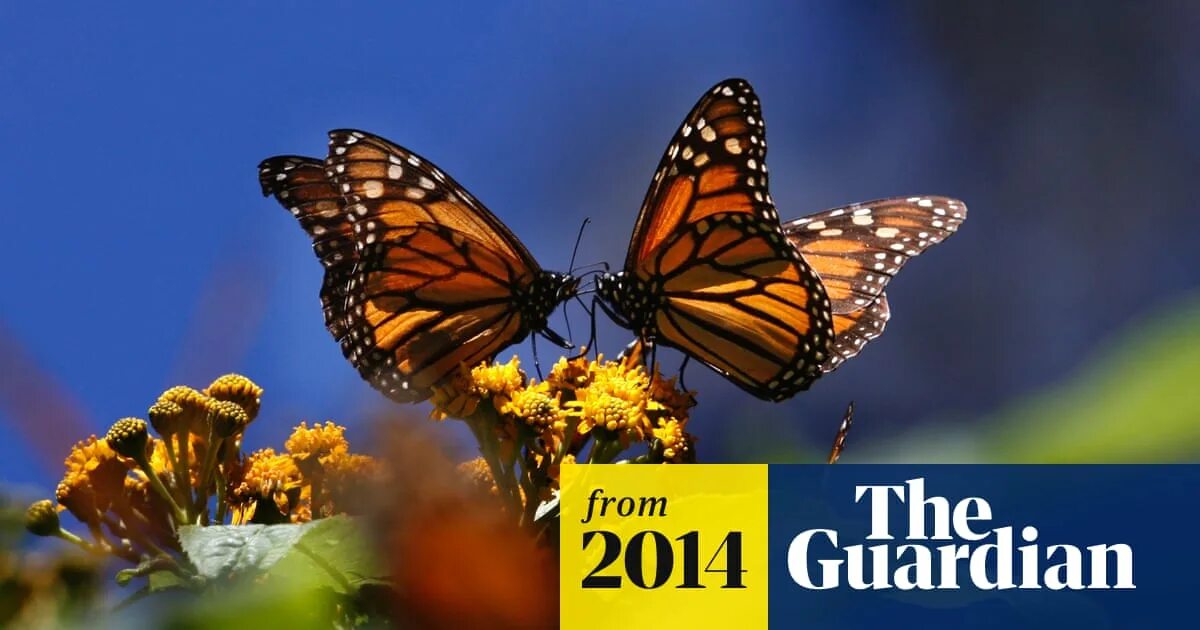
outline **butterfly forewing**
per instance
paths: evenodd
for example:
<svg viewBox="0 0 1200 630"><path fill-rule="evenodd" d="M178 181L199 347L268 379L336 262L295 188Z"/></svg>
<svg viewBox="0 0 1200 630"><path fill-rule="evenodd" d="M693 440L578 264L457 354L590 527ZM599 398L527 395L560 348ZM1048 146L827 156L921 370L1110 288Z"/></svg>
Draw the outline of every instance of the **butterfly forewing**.
<svg viewBox="0 0 1200 630"><path fill-rule="evenodd" d="M531 328L545 323L529 320L532 283L546 275L522 244L485 206L431 162L382 138L361 131L341 130L330 132L330 149L324 172L342 198L356 243L356 265L346 291L346 331L350 358L364 378L390 398L406 403L430 397L431 389L462 365L472 366L494 357L497 352L527 335Z"/></svg>
<svg viewBox="0 0 1200 630"><path fill-rule="evenodd" d="M263 161L259 166L259 178L263 194L272 196L295 216L312 241L315 252L325 271L320 297L326 326L335 339L342 340L345 332L345 317L346 289L354 268L356 248L351 224L345 214L341 195L326 177L322 160L299 156L278 156Z"/></svg>
<svg viewBox="0 0 1200 630"><path fill-rule="evenodd" d="M890 280L908 260L953 234L966 217L966 205L957 200L943 197L923 196L916 197L884 199L837 208L785 223L783 227L789 238L820 277L828 292L835 313L847 313L862 309L874 303Z"/></svg>
<svg viewBox="0 0 1200 630"><path fill-rule="evenodd" d="M728 79L711 88L692 109L674 135L654 175L638 216L625 265L626 270L632 269L681 227L716 213L751 213L770 222L778 221L767 187L765 130L758 98L748 83L741 79Z"/></svg>
<svg viewBox="0 0 1200 630"><path fill-rule="evenodd" d="M472 195L430 161L404 148L372 134L354 130L330 131L330 152L326 162L326 172L346 201L350 220L354 222L360 243L368 245L385 238L392 229L405 229L418 223L428 222L454 229L511 259L519 271L540 269L535 260L509 229Z"/></svg>

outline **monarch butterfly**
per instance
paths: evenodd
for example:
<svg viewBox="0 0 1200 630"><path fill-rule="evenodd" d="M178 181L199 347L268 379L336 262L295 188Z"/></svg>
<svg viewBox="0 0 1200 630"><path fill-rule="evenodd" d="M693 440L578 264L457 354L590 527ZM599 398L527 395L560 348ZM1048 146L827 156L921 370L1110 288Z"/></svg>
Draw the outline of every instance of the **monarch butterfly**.
<svg viewBox="0 0 1200 630"><path fill-rule="evenodd" d="M623 270L601 275L596 284L600 304L618 324L633 330L642 341L670 346L698 359L759 399L782 401L809 387L822 374L832 370L880 333L890 313L882 289L904 260L894 260L876 268L879 251L907 259L952 231L966 214L963 204L939 198L913 198L910 203L887 202L886 207L853 206L782 225L768 190L765 130L759 99L745 79L728 79L711 88L695 105L673 137L655 173L638 215ZM915 210L928 208L959 213L938 228ZM808 227L824 216L829 229Z"/></svg>
<svg viewBox="0 0 1200 630"><path fill-rule="evenodd" d="M491 360L499 351L534 332L565 348L572 345L548 327L547 319L558 304L577 294L578 280L571 275L545 271L506 226L467 191L428 160L378 136L355 130L330 131L330 153L324 164L308 157L282 156L264 160L258 169L264 195L272 195L295 215L312 240L326 273L321 295L328 330L339 342L345 355L371 385L397 402L415 402L430 397L432 388L461 366Z"/></svg>

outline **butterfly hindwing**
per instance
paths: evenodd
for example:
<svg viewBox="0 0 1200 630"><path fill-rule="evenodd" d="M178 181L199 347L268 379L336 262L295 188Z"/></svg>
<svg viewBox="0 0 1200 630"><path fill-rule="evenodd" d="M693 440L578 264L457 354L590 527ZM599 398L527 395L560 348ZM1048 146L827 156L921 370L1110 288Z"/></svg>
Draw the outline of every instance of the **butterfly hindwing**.
<svg viewBox="0 0 1200 630"><path fill-rule="evenodd" d="M506 260L489 247L441 224L421 223L407 229L395 228L387 241L370 245L362 251L361 269L353 281L349 323L352 358L363 377L388 396L399 401L421 400L430 394L430 389L462 364L474 366L525 335L521 314L513 305L513 294L517 289Z"/></svg>
<svg viewBox="0 0 1200 630"><path fill-rule="evenodd" d="M890 317L890 310L886 295L882 293L868 306L852 312L833 315L834 338L828 358L821 365L822 373L828 373L834 371L845 361L855 356L862 350L866 343L880 336L883 332Z"/></svg>
<svg viewBox="0 0 1200 630"><path fill-rule="evenodd" d="M658 341L694 356L756 396L770 400L783 400L808 387L820 374L820 365L829 358L829 346L832 335L831 313L819 280L780 235L777 226L760 218L737 213L720 213L700 220L679 231L655 253L653 282L661 282L661 302L654 315Z"/></svg>

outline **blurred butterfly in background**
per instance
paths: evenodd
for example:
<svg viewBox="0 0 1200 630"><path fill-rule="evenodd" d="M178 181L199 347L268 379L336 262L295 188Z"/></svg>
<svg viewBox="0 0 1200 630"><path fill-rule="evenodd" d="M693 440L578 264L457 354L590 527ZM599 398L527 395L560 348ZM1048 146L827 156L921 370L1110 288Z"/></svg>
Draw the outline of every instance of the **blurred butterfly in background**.
<svg viewBox="0 0 1200 630"><path fill-rule="evenodd" d="M880 334L890 315L883 287L906 261L956 230L967 212L963 203L939 197L914 197L853 205L781 224L767 186L765 127L758 97L743 79L729 79L714 86L698 101L675 134L654 175L636 221L623 270L601 275L596 285L600 305L619 324L634 331L643 343L671 346L699 360L758 398L779 402L807 389L820 375L832 371Z"/></svg>
<svg viewBox="0 0 1200 630"><path fill-rule="evenodd" d="M522 243L492 212L431 162L378 136L355 130L330 131L330 151L326 161L297 156L275 156L260 163L259 177L264 195L270 195L291 212L312 240L325 274L320 294L326 327L363 378L394 401L414 402L429 398L432 387L463 365L472 366L492 359L498 352L534 333L568 349L572 345L546 326L548 317L557 305L577 294L578 280L570 275L543 270Z"/></svg>

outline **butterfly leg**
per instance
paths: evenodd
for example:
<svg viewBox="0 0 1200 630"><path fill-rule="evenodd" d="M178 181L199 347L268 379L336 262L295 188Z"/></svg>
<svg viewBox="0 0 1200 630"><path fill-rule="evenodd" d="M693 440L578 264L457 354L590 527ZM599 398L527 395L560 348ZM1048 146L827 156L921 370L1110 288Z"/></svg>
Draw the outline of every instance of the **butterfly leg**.
<svg viewBox="0 0 1200 630"><path fill-rule="evenodd" d="M534 359L535 370L538 375L539 381L544 380L540 366L540 362L537 350L537 345L536 341L538 334L534 334L530 336L533 357Z"/></svg>
<svg viewBox="0 0 1200 630"><path fill-rule="evenodd" d="M679 385L682 390L686 392L688 389L684 381L685 371L690 363L691 356L686 354L679 368Z"/></svg>
<svg viewBox="0 0 1200 630"><path fill-rule="evenodd" d="M611 315L604 303L594 296L592 300L592 306L589 308L583 300L577 296L576 299L589 317L590 323L590 330L587 344L583 346L581 354L569 358L576 359L586 356L588 350L593 350L594 356L597 339L597 318L596 305L598 304L607 312Z"/></svg>

